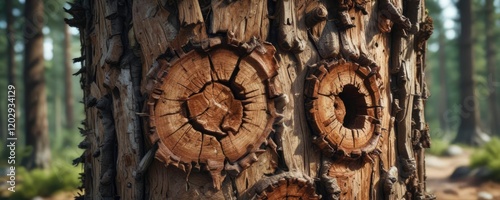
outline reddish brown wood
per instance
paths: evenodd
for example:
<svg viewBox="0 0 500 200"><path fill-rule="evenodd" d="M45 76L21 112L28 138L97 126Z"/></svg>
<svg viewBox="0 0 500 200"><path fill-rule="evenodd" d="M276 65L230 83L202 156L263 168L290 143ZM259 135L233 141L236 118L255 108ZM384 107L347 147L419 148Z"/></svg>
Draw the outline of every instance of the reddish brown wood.
<svg viewBox="0 0 500 200"><path fill-rule="evenodd" d="M311 69L306 83L305 94L308 98L306 100L306 110L309 110L308 115L308 121L318 138L317 140L318 145L329 154L335 153L343 157L357 158L361 155L372 152L378 143L381 132L380 127L381 112L377 111L381 104L380 100L379 86L374 75L370 73L368 68L359 66L357 63L342 61L326 64L322 64Z"/></svg>
<svg viewBox="0 0 500 200"><path fill-rule="evenodd" d="M313 180L306 175L300 173L294 172L284 172L286 173L279 174L272 176L263 178L255 184L251 191L254 195L252 199L266 200L283 199L300 199L319 200L320 196L316 193Z"/></svg>
<svg viewBox="0 0 500 200"><path fill-rule="evenodd" d="M352 199L374 199L370 197L370 193L362 191L367 189L369 185L371 176L367 174L362 176L355 171L361 171L365 172L370 168L370 164L360 159L358 160L339 160L334 164L330 165L327 174L328 177L335 179L337 184L340 189L339 199L343 199L347 200Z"/></svg>
<svg viewBox="0 0 500 200"><path fill-rule="evenodd" d="M266 143L276 116L272 96L280 93L279 88L274 85L277 68L274 58L274 48L270 44L246 43L238 48L226 45L220 45L209 50L205 53L194 51L188 52L168 65L164 61L156 76L152 76L158 82L151 93L148 101L150 136L151 142L160 142L156 157L167 165L173 165L189 173L192 168L203 168L211 173L213 180L214 188L219 189L225 176L224 169L234 176L258 160L257 156L265 150L260 147ZM236 54L243 51L250 51L250 54ZM244 48L252 45L252 49Z"/></svg>

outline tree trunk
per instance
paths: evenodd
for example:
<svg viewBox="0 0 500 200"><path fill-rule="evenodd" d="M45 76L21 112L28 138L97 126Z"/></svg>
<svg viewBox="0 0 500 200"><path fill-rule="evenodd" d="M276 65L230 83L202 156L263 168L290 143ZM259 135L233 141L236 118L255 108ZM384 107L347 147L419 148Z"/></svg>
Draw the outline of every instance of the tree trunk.
<svg viewBox="0 0 500 200"><path fill-rule="evenodd" d="M458 7L460 15L460 19L461 31L459 40L460 72L460 99L461 106L459 130L455 139L455 142L467 144L480 144L485 140L481 137L484 135L479 128L479 118L478 107L476 103L474 82L473 78L474 72L474 67L472 45L472 4L470 0L458 0Z"/></svg>
<svg viewBox="0 0 500 200"><path fill-rule="evenodd" d="M486 26L486 47L487 51L486 54L487 58L486 59L487 63L488 75L487 83L488 81L489 101L489 106L491 114L491 119L490 123L491 133L494 135L500 136L500 125L497 120L500 118L497 102L496 89L495 83L496 85L496 60L495 62L496 57L495 40L496 42L495 31L495 27L488 26L495 23L495 8L492 0L486 0L485 9L486 13L486 18L485 22Z"/></svg>
<svg viewBox="0 0 500 200"><path fill-rule="evenodd" d="M426 41L432 32L432 20L426 16L424 1L411 1L403 5L401 1L329 1L299 0L256 1L196 0L168 1L145 0L139 3L125 0L96 1L80 0L67 11L74 16L65 22L80 29L82 45L82 67L80 71L87 119L82 133L86 136L80 147L87 150L77 161L84 162L84 178L85 198L110 199L118 197L122 199L277 199L285 198L334 199L429 199L434 197L425 193L424 149L430 146L429 130L424 117L424 102L428 96L424 74Z"/></svg>
<svg viewBox="0 0 500 200"><path fill-rule="evenodd" d="M438 52L439 58L439 82L441 90L439 94L439 109L438 109L440 125L442 130L446 132L449 130L449 120L445 114L448 110L448 95L447 74L446 69L447 65L446 38L444 31L440 31L438 37L439 48Z"/></svg>
<svg viewBox="0 0 500 200"><path fill-rule="evenodd" d="M14 20L12 12L13 5L12 4L12 0L7 0L5 4L6 17L7 27L6 31L7 31L7 66L7 85L14 85L15 87L15 61L14 44L15 40L14 35L14 28L13 26ZM0 116L0 120L3 120L0 122L0 126L2 129L1 134L2 138L7 138L7 132L5 128L3 127L6 127L4 119L4 116ZM3 107L2 110L4 109Z"/></svg>
<svg viewBox="0 0 500 200"><path fill-rule="evenodd" d="M8 84L11 85L15 85L15 58L14 45L15 41L14 24L14 18L12 12L12 0L8 0L6 1L7 29L7 57L8 75L7 73L8 79Z"/></svg>
<svg viewBox="0 0 500 200"><path fill-rule="evenodd" d="M23 76L25 92L24 95L25 116L26 130L26 146L31 147L31 153L23 160L23 164L27 169L38 168L46 168L49 166L51 159L48 130L47 109L44 72L43 41L43 35L42 31L43 23L43 1L39 0L27 0L25 4L24 17L25 15L25 27L24 38L26 41L24 49L25 53L24 76Z"/></svg>
<svg viewBox="0 0 500 200"><path fill-rule="evenodd" d="M69 129L74 129L74 113L73 115L74 100L72 92L72 82L71 80L72 76L72 72L71 49L71 35L69 31L69 26L65 24L64 27L64 81L65 85L64 88L65 92L64 93L65 97L64 99L66 123L65 126Z"/></svg>

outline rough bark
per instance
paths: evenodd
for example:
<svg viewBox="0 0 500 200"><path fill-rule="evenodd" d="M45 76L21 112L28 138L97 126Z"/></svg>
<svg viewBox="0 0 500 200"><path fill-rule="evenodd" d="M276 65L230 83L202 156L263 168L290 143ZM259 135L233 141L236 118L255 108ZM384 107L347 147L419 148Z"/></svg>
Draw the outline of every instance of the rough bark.
<svg viewBox="0 0 500 200"><path fill-rule="evenodd" d="M65 121L66 125L65 123L66 128L70 129L74 129L74 114L73 110L74 104L74 100L72 92L72 80L71 82L72 74L71 49L71 35L69 31L69 26L64 23L64 84L65 82L64 90Z"/></svg>
<svg viewBox="0 0 500 200"><path fill-rule="evenodd" d="M460 15L460 25L461 29L459 40L460 81L459 85L461 89L460 98L460 105L461 109L460 116L460 123L457 135L454 141L461 143L475 145L481 144L485 140L481 137L483 134L479 127L479 116L477 102L475 95L475 83L473 78L474 68L472 44L473 40L472 35L472 2L469 0L460 0L458 3L458 8Z"/></svg>
<svg viewBox="0 0 500 200"><path fill-rule="evenodd" d="M486 0L485 9L485 13L486 17L485 22L486 26L486 62L488 73L487 77L489 97L488 96L489 104L489 110L491 114L490 121L490 127L491 133L495 135L500 136L500 124L496 121L500 118L499 111L500 113L497 103L497 98L496 79L496 50L495 43L496 39L494 26L488 26L495 23L495 7L492 0Z"/></svg>
<svg viewBox="0 0 500 200"><path fill-rule="evenodd" d="M43 40L43 35L42 31L43 23L43 1L39 0L27 0L25 4L24 16L25 18L25 32L24 39L26 40L25 47L23 79L24 81L24 94L25 122L28 126L25 127L26 134L25 137L27 147L31 147L31 153L23 160L23 164L27 169L38 168L45 168L49 167L51 160L51 155L49 143L48 123L47 114L46 91L44 73Z"/></svg>
<svg viewBox="0 0 500 200"><path fill-rule="evenodd" d="M429 135L424 116L424 102L428 95L424 79L426 41L432 32L432 21L426 16L424 1L411 1L403 7L402 1L324 1L302 0L254 1L200 0L164 1L146 0L139 3L121 0L107 2L84 0L76 2L69 11L75 18L66 20L69 24L80 28L82 45L82 83L86 103L85 140L87 145L83 158L85 169L85 198L118 197L125 199L269 199L291 198L325 199L428 199L433 197L425 193L424 149L429 147ZM105 111L94 108L104 97L111 98L112 109ZM109 149L110 141L114 141L115 147Z"/></svg>

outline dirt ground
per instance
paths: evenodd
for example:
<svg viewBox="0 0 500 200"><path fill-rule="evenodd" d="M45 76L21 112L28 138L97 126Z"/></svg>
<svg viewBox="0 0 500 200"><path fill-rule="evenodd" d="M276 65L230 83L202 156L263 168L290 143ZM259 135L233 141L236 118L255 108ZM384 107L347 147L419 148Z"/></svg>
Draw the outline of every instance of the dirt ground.
<svg viewBox="0 0 500 200"><path fill-rule="evenodd" d="M478 193L483 192L491 194L495 200L500 200L500 183L497 183L489 181L477 181L472 177L454 181L449 179L450 176L457 167L461 166L465 166L469 164L469 160L470 152L465 151L463 154L453 157L439 157L428 155L426 157L427 186L427 190L435 194L438 200L474 200L478 199Z"/></svg>

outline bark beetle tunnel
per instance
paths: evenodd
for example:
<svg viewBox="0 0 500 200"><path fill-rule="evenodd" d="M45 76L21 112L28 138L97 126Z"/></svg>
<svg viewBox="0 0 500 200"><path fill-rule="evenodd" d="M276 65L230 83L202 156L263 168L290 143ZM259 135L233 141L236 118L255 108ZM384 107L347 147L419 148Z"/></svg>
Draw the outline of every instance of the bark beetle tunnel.
<svg viewBox="0 0 500 200"><path fill-rule="evenodd" d="M276 117L273 99L281 94L278 86L274 83L277 72L277 64L274 58L275 48L269 44L242 45L237 47L227 44L216 46L210 49L194 50L187 52L180 57L169 61L171 65L165 61L154 77L156 83L147 103L149 112L149 137L151 142L159 141L159 148L155 157L167 165L173 165L189 173L192 168L209 171L212 176L215 188L219 189L226 174L236 175L257 160L257 155L262 152L261 146L265 145Z"/></svg>
<svg viewBox="0 0 500 200"><path fill-rule="evenodd" d="M329 156L338 155L342 157L357 158L364 154L372 152L375 148L377 144L381 133L380 124L381 114L379 85L377 85L376 76L370 73L368 68L359 66L357 63L342 61L325 64L320 64L316 67L310 68L305 87L306 102L305 105L308 121L315 135L315 143Z"/></svg>

